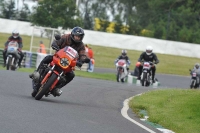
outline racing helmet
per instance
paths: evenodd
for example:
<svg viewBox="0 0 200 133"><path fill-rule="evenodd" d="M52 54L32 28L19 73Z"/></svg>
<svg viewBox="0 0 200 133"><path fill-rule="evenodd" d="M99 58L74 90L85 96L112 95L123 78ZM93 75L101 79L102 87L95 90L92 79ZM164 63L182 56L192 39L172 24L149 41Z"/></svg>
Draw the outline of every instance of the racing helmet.
<svg viewBox="0 0 200 133"><path fill-rule="evenodd" d="M18 30L14 29L16 30L13 30L12 35L15 39L16 38L20 35L19 34Z"/></svg>
<svg viewBox="0 0 200 133"><path fill-rule="evenodd" d="M153 50L152 46L147 46L146 49L146 53L147 55L151 55L153 51Z"/></svg>
<svg viewBox="0 0 200 133"><path fill-rule="evenodd" d="M85 34L84 33L83 29L80 27L74 27L71 32L71 38L73 41L77 43L82 42L83 39ZM76 39L76 37L75 36L81 37L79 38L81 39Z"/></svg>
<svg viewBox="0 0 200 133"><path fill-rule="evenodd" d="M196 69L198 69L200 65L199 63L196 63L195 66Z"/></svg>
<svg viewBox="0 0 200 133"><path fill-rule="evenodd" d="M122 50L121 54L124 58L127 54L127 51L126 50Z"/></svg>

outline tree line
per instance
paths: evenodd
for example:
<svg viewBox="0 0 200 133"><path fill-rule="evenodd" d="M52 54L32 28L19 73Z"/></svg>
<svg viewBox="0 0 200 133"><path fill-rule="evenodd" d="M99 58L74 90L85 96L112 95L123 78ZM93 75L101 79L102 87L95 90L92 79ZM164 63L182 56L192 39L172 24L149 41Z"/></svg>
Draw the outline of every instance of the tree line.
<svg viewBox="0 0 200 133"><path fill-rule="evenodd" d="M63 27L63 29L72 28L75 26L80 26L86 29L113 33L117 33L131 35L143 36L161 39L185 42L194 43L200 44L200 0L150 0L97 0L61 0L57 1L53 0L40 0L37 6L33 8L33 12L30 11L25 3L21 10L15 10L14 6L14 2L11 0L10 1L0 0L0 17L10 19L15 19L23 21L28 21L35 25L54 28Z"/></svg>

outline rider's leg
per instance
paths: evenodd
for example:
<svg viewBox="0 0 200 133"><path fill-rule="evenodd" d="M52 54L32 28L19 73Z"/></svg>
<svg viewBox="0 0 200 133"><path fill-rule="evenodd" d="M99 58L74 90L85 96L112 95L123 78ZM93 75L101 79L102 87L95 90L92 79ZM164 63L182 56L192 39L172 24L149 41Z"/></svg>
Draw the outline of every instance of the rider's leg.
<svg viewBox="0 0 200 133"><path fill-rule="evenodd" d="M65 74L65 82L63 82L57 87L60 88L61 88L68 84L68 83L72 81L75 76L75 75L73 71L70 72Z"/></svg>
<svg viewBox="0 0 200 133"><path fill-rule="evenodd" d="M155 76L156 68L155 66L151 68L152 72L152 80L154 84L155 82L155 78L154 80Z"/></svg>
<svg viewBox="0 0 200 133"><path fill-rule="evenodd" d="M7 50L3 50L5 51L2 51L4 63L3 66L4 68L6 65L6 54Z"/></svg>
<svg viewBox="0 0 200 133"><path fill-rule="evenodd" d="M23 52L20 51L19 54L20 54L20 58L18 64L19 67L21 67L21 63L23 59L24 55Z"/></svg>
<svg viewBox="0 0 200 133"><path fill-rule="evenodd" d="M53 92L52 92L54 96L60 96L62 93L61 88L68 84L68 83L72 81L75 76L74 72L72 71L70 72L65 74L65 79L63 80L64 79L59 80L62 82L57 84L60 84L55 88Z"/></svg>
<svg viewBox="0 0 200 133"><path fill-rule="evenodd" d="M140 80L141 79L142 69L144 67L140 66L139 66L138 70L139 69L138 79Z"/></svg>

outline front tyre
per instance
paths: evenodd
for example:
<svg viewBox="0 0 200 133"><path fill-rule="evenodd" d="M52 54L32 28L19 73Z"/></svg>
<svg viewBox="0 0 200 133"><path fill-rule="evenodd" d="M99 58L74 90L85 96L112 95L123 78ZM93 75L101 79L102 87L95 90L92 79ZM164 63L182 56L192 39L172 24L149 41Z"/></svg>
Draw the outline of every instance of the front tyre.
<svg viewBox="0 0 200 133"><path fill-rule="evenodd" d="M52 74L47 81L43 86L44 87L40 87L40 90L39 88L38 92L35 97L36 100L40 100L49 90L51 86L57 78L58 76L54 73L52 73Z"/></svg>
<svg viewBox="0 0 200 133"><path fill-rule="evenodd" d="M194 86L194 82L196 81L192 80L190 87L192 89Z"/></svg>
<svg viewBox="0 0 200 133"><path fill-rule="evenodd" d="M147 73L145 71L143 74L142 82L141 80L142 86L146 85L144 86L146 86L147 80Z"/></svg>
<svg viewBox="0 0 200 133"><path fill-rule="evenodd" d="M121 77L120 71L118 71L117 74L117 82L120 82L121 80L120 76Z"/></svg>
<svg viewBox="0 0 200 133"><path fill-rule="evenodd" d="M9 70L11 67L12 58L11 57L7 57L8 59L8 61L6 65L6 69Z"/></svg>

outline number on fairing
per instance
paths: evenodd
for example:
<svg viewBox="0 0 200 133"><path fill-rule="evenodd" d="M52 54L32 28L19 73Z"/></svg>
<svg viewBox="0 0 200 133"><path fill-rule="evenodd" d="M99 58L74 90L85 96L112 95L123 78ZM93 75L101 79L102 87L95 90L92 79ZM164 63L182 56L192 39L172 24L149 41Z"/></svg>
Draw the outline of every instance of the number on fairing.
<svg viewBox="0 0 200 133"><path fill-rule="evenodd" d="M73 57L74 59L77 55L77 51L70 47L68 47L66 51L66 53L67 53Z"/></svg>
<svg viewBox="0 0 200 133"><path fill-rule="evenodd" d="M192 73L192 76L195 77L196 77L197 74L196 73Z"/></svg>

